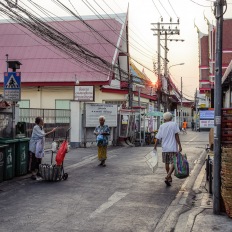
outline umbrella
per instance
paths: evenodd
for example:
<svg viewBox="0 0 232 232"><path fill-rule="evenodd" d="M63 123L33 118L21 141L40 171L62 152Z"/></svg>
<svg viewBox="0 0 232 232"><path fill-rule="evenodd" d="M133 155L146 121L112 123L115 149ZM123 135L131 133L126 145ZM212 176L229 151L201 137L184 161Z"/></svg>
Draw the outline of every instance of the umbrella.
<svg viewBox="0 0 232 232"><path fill-rule="evenodd" d="M162 117L163 116L163 112L156 111L153 111L146 113L146 116L152 116L159 117L157 116Z"/></svg>

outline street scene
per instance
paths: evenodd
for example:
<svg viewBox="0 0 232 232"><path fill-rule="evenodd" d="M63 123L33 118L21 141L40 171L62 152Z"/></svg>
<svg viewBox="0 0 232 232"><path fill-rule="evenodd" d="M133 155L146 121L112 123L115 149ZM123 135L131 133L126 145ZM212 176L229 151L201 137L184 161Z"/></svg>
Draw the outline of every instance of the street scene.
<svg viewBox="0 0 232 232"><path fill-rule="evenodd" d="M191 232L232 231L232 92L231 88L232 68L232 0L226 0L135 0L0 0L0 106L0 232L63 231L104 232Z"/></svg>
<svg viewBox="0 0 232 232"><path fill-rule="evenodd" d="M29 178L18 180L12 183L6 183L1 186L1 220L0 231L154 231L168 208L180 190L186 193L191 191L192 186L187 184L197 177L191 174L185 187L183 187L184 180L173 178L173 184L169 189L164 182L165 172L164 165L161 160L161 155L159 157L159 166L154 175L145 162L145 155L152 150L151 146L144 147L119 147L110 149L108 154L107 165L105 168L99 167L96 154L97 152L96 148L87 148L73 149L68 153L64 164L65 170L69 175L68 180L55 183L40 181L34 182ZM186 135L180 135L183 148L183 152L187 152L190 168L192 172L197 163L204 163L202 152L207 142L207 133L190 132ZM191 202L186 203L189 211L192 207L200 207L198 206L192 206L194 199L191 192ZM50 153L47 153L44 159L45 163L50 161ZM165 224L162 223L161 228L165 229ZM159 146L158 153L161 154L161 149ZM177 220L179 215L176 215Z"/></svg>

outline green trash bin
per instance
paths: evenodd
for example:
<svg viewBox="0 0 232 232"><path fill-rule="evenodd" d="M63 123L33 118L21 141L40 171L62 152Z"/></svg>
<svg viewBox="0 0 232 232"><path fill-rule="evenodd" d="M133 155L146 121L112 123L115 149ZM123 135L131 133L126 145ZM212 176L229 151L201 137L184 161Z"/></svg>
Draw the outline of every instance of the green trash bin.
<svg viewBox="0 0 232 232"><path fill-rule="evenodd" d="M28 160L29 144L30 138L21 138L16 140L18 140L18 141L15 145L15 175L17 176L26 175L28 171Z"/></svg>
<svg viewBox="0 0 232 232"><path fill-rule="evenodd" d="M4 170L4 164L5 152L5 148L9 145L0 145L0 183L3 182Z"/></svg>
<svg viewBox="0 0 232 232"><path fill-rule="evenodd" d="M18 139L9 139L11 138L6 139L0 138L0 145L9 145L4 148L5 153L4 162L4 169L3 180L7 180L12 179L15 175L15 143L19 142L16 140Z"/></svg>

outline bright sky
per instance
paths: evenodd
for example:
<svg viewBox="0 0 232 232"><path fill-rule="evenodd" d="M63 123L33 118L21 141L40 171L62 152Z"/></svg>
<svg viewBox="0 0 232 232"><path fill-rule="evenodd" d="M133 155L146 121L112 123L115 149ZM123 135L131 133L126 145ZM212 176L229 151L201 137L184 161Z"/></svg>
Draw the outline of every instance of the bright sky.
<svg viewBox="0 0 232 232"><path fill-rule="evenodd" d="M129 3L129 13L130 55L153 71L153 60L157 60L157 38L153 34L151 23L155 23L160 22L161 15L163 18L163 22L168 23L172 17L172 22L177 22L177 16L180 20L179 30L181 35L169 37L171 38L184 39L184 42L168 42L168 49L169 47L168 58L169 62L168 67L181 63L186 63L183 65L178 65L170 68L170 72L174 83L180 90L180 78L183 77L183 89L184 95L188 98L193 98L196 88L198 88L199 72L198 65L198 36L196 28L194 28L194 21L202 33L207 33L208 28L204 16L211 22L215 24L215 18L213 14L213 0L59 0L75 12L76 9L80 15L91 15L95 14L86 6L89 4L101 14L109 14L126 12ZM18 0L18 4L25 4L31 7L30 2L35 2L40 5L53 12L58 16L70 16L55 5L56 0ZM228 4L228 8L224 18L232 17L232 0L227 0ZM145 73L149 76L151 80L156 81L156 76L146 68ZM164 56L164 52L161 48L161 55ZM141 70L144 68L136 64Z"/></svg>

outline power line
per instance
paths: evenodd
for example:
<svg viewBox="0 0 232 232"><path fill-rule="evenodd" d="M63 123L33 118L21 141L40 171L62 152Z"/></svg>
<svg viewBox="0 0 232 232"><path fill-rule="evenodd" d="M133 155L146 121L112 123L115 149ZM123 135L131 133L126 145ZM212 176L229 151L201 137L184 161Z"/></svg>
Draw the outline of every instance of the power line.
<svg viewBox="0 0 232 232"><path fill-rule="evenodd" d="M109 5L109 4L106 3L105 0L103 0L103 1L108 8L116 15L121 22L124 22L122 20L118 15ZM152 52L146 48L138 42L132 37L129 38L136 42L139 46L144 48L144 49L150 53ZM133 30L129 28L129 29L134 35L138 36L138 34L133 31ZM139 37L141 38L143 37ZM144 39L140 39L142 40Z"/></svg>
<svg viewBox="0 0 232 232"><path fill-rule="evenodd" d="M88 5L85 3L85 0L82 0L87 7L101 20L105 20L104 19L101 15L88 1L89 0L86 0L86 1L88 4ZM140 49L130 43L129 43L131 46L132 47L142 55L147 56L145 57L151 58L151 56L147 54ZM112 19L108 13L107 15L107 12L94 0L94 1L103 12L111 19ZM115 34L116 34L114 30L115 29L110 26L109 26L107 22L103 21L104 24L107 25L110 30ZM125 40L127 39L122 36L124 35L121 35L121 39L125 42L128 42ZM97 14L95 13L96 11L97 13Z"/></svg>
<svg viewBox="0 0 232 232"><path fill-rule="evenodd" d="M90 24L86 23L86 22L82 17L78 16L72 11L62 3L61 4L60 0L52 0L54 3L63 9L67 12L71 14L78 19L85 25L90 29L94 31L95 32L107 42L114 46L116 48L120 51L123 52L123 51L112 42L99 32L94 29ZM135 59L136 58L131 57L132 61L133 60L145 68L153 73L155 73L152 70L145 65L140 62Z"/></svg>
<svg viewBox="0 0 232 232"><path fill-rule="evenodd" d="M162 17L162 16L154 1L155 0L152 0L153 3L156 9L160 16L161 19Z"/></svg>
<svg viewBox="0 0 232 232"><path fill-rule="evenodd" d="M171 18L170 14L169 14L163 5L160 0L158 0L160 4L165 11L169 16Z"/></svg>
<svg viewBox="0 0 232 232"><path fill-rule="evenodd" d="M206 6L198 3L192 0L189 1L194 2L192 3L196 4L202 7L212 7L210 6Z"/></svg>
<svg viewBox="0 0 232 232"><path fill-rule="evenodd" d="M177 18L178 18L178 17L173 7L170 2L170 0L168 0L168 2L172 9Z"/></svg>

